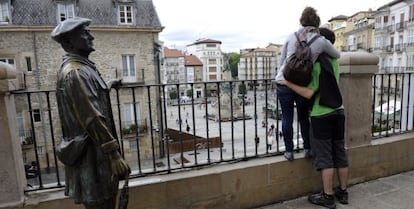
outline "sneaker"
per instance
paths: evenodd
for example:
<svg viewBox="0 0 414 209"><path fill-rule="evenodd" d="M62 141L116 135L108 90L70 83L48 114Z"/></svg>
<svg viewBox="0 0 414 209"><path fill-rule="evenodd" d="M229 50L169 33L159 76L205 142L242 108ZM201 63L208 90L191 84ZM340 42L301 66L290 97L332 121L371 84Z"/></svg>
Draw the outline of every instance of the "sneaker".
<svg viewBox="0 0 414 209"><path fill-rule="evenodd" d="M284 152L284 157L289 161L293 161L294 159L294 157L293 152Z"/></svg>
<svg viewBox="0 0 414 209"><path fill-rule="evenodd" d="M340 203L343 204L348 204L348 194L347 190L342 190L339 186L335 188L335 196Z"/></svg>
<svg viewBox="0 0 414 209"><path fill-rule="evenodd" d="M313 204L323 206L330 209L336 209L336 205L335 203L334 196L332 195L328 195L323 192L321 192L319 193L310 195L309 197L308 195L308 201Z"/></svg>
<svg viewBox="0 0 414 209"><path fill-rule="evenodd" d="M310 149L305 149L304 152L304 158L309 159L311 159L313 157L312 153Z"/></svg>

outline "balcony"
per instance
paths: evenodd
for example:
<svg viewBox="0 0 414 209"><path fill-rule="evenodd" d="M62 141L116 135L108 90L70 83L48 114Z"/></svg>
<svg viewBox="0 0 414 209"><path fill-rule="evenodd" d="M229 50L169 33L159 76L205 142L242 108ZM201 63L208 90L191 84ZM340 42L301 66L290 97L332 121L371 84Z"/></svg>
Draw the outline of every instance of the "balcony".
<svg viewBox="0 0 414 209"><path fill-rule="evenodd" d="M386 52L390 52L389 53L393 52L393 50L394 46L392 45L387 45L386 48Z"/></svg>
<svg viewBox="0 0 414 209"><path fill-rule="evenodd" d="M400 53L404 51L405 51L405 44L401 43L400 44L396 44L394 48L394 51Z"/></svg>
<svg viewBox="0 0 414 209"><path fill-rule="evenodd" d="M399 22L401 23L397 23L396 26L396 30L399 32L405 31L403 30L407 28L407 22Z"/></svg>
<svg viewBox="0 0 414 209"><path fill-rule="evenodd" d="M392 33L391 34L395 32L395 26L396 25L392 24L388 26L387 25L387 29L388 33Z"/></svg>
<svg viewBox="0 0 414 209"><path fill-rule="evenodd" d="M175 85L142 85L130 86L113 91L111 95L121 95L112 101L117 130L122 130L127 125L124 112L137 117L137 111L123 111L124 103L140 104L140 118L147 118L148 129L146 134L137 138L139 143L133 144L139 152L128 153L128 143L119 137L122 151L132 168L129 204L135 208L184 208L188 207L207 208L254 208L304 195L321 189L319 173L314 170L311 161L303 158L300 134L295 130L295 161L287 162L281 155L284 149L283 140L278 139L272 150L266 149L266 128L262 128L261 121L265 126L275 122L276 129L280 130L279 121L270 117L267 111L261 112L262 108L278 102L274 90L266 87L259 91L254 84L253 89L241 95L251 98L251 104L240 103L239 108L231 107L238 92L231 91L240 83L235 81L225 82L205 82L199 84L213 86L220 95L207 97L203 97L199 105L192 102L184 104L168 105L168 96L156 97L156 92L163 92L166 87L179 88ZM347 149L351 164L350 171L350 185L397 173L414 168L414 157L410 148L414 146L414 135L409 121L413 121L405 111L414 108L408 105L400 108L401 116L399 123L392 119L388 98L398 95L391 92L408 92L411 75L393 74L385 74L373 75L377 70L378 57L365 53L343 53L339 62L342 70L341 84L347 120L345 132ZM73 208L73 201L63 198L63 166L53 156L48 159L57 165L48 173L45 168L47 162L46 151L36 153L34 148L33 154L41 174L29 181L32 187L26 187L25 191L19 186L4 184L0 199L1 204L16 205L20 204L24 208L48 208L58 205L63 208ZM56 119L57 110L52 103L45 103L44 122L45 126L29 122L35 132L33 146L48 136L51 142L59 142L59 123ZM53 100L53 91L42 92L11 92L15 98L21 97L28 98L39 96L41 101ZM220 108L226 110L232 119L236 115L253 114L252 119L232 120L226 122L211 120L203 115L216 114L220 117L225 114ZM8 177L12 182L19 180L19 159L11 158L15 163L3 164L0 171L18 172ZM0 145L5 155L14 156L20 152L4 146L19 140L11 140ZM1 116L7 111L11 115L15 106L8 103L6 107L0 107ZM14 123L4 123L12 125L5 127L2 124L0 134L13 130ZM413 97L400 97L401 104L412 104ZM266 83L272 80L250 80L239 82ZM13 200L7 196L10 192L24 198ZM384 86L385 82L395 85L388 92ZM226 103L222 100L226 95L231 101ZM26 105L27 111L32 110L29 101ZM260 138L260 143L255 143L256 135ZM53 147L51 143L49 153L53 154ZM380 106L378 117L373 117ZM178 84L192 87L196 84ZM186 123L190 126L191 130L186 131ZM229 96L224 94L224 90L228 90ZM373 129L375 122L381 123ZM175 133L168 133L171 128ZM230 109L224 108L227 103ZM36 204L29 203L37 200Z"/></svg>

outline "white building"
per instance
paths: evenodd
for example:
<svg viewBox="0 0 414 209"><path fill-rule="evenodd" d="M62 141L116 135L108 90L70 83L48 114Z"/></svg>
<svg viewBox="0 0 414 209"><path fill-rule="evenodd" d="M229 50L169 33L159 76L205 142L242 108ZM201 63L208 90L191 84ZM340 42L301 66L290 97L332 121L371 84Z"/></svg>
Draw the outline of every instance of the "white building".
<svg viewBox="0 0 414 209"><path fill-rule="evenodd" d="M381 7L376 11L375 16L374 53L379 56L379 65L380 73L406 73L414 71L414 2L410 0L395 0ZM375 105L385 104L386 100L389 97L397 100L401 100L401 124L402 129L413 127L413 109L408 107L414 106L414 92L412 82L414 78L414 74L397 74L394 76L387 77L377 76L375 82L377 87L383 85L382 89L377 88L375 94L379 97L378 101Z"/></svg>
<svg viewBox="0 0 414 209"><path fill-rule="evenodd" d="M264 89L264 83L263 79L271 79L275 78L279 64L280 56L280 52L282 45L270 44L265 48L246 49L241 50L241 54L240 61L238 65L238 76L239 80L247 80L247 86L252 87L254 83L250 80L259 80L257 83L260 89ZM267 84L270 85L270 82Z"/></svg>
<svg viewBox="0 0 414 209"><path fill-rule="evenodd" d="M187 46L187 54L192 54L199 58L203 65L203 82L210 81L220 81L224 78L222 76L223 70L223 54L221 50L221 41L210 39L200 39Z"/></svg>

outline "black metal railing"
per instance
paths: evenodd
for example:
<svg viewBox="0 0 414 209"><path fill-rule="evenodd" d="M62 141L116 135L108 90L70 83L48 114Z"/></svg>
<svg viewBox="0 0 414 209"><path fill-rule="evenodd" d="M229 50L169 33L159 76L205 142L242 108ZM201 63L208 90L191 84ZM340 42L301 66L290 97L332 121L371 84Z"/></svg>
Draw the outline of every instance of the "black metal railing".
<svg viewBox="0 0 414 209"><path fill-rule="evenodd" d="M179 83L162 85L126 84L119 89L111 90L112 107L122 154L132 168L132 177L137 177L161 173L168 173L220 163L232 162L265 156L280 155L284 150L284 144L280 134L280 108L277 102L275 91L270 84L271 80L230 81L187 83ZM25 129L31 130L31 139L33 143L22 147L26 161L35 164L37 168L33 176L33 169L28 177L28 184L27 191L60 187L64 185L64 171L63 166L56 158L56 148L62 137L56 102L55 90L48 91L18 91L12 92L16 99L16 112L20 112L24 119ZM268 138L268 129L272 123L275 127L276 139L271 150L267 148ZM294 122L295 138L295 151L302 150L302 141L299 132L299 124ZM34 117L34 113L42 115Z"/></svg>
<svg viewBox="0 0 414 209"><path fill-rule="evenodd" d="M161 173L169 173L216 164L241 161L249 159L282 154L285 148L281 132L281 113L272 80L263 80L228 81L150 85L124 85L119 89L111 90L112 108L122 154L132 168L132 178ZM37 171L29 170L27 191L60 187L64 185L64 166L56 159L56 148L62 137L56 104L55 91L51 91L29 91L13 92L16 99L16 111L21 112L25 119L26 129L31 130L30 136L32 143L22 148L27 162L33 162L37 167ZM412 73L385 73L373 75L372 137L377 138L412 131L413 127L414 96L410 94L414 77ZM297 114L295 114L294 131L295 150L300 151L303 147L298 123L296 122ZM268 129L272 123L275 127L275 139L272 149L268 149ZM35 108L42 116L35 121L33 115Z"/></svg>
<svg viewBox="0 0 414 209"><path fill-rule="evenodd" d="M373 90L372 123L372 134L373 138L387 137L393 135L413 131L414 114L413 110L414 106L414 97L411 92L414 92L413 89L414 73L400 72L402 73L380 73L373 76Z"/></svg>

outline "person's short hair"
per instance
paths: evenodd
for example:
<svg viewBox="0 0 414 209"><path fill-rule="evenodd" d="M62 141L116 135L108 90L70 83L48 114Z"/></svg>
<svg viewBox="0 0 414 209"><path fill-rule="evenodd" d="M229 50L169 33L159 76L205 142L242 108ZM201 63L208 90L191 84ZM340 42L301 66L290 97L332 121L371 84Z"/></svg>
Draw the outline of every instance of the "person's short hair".
<svg viewBox="0 0 414 209"><path fill-rule="evenodd" d="M334 44L336 39L335 37L335 33L331 30L327 28L322 27L320 28L319 29L320 35L324 37L328 40L333 44Z"/></svg>
<svg viewBox="0 0 414 209"><path fill-rule="evenodd" d="M306 7L302 12L302 14L300 18L300 24L304 27L308 26L319 27L320 23L320 18L315 9L311 7Z"/></svg>

